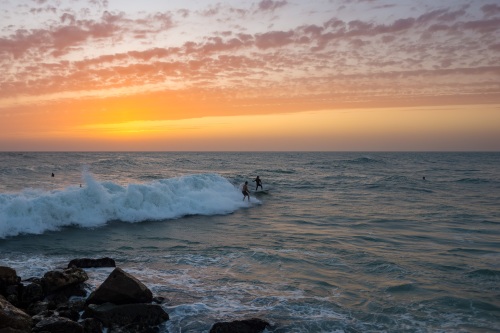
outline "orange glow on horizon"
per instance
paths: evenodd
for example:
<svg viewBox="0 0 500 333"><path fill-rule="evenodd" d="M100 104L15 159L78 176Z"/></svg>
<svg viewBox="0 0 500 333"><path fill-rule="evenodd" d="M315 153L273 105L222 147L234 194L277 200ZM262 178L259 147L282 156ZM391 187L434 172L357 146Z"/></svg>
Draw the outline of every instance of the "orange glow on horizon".
<svg viewBox="0 0 500 333"><path fill-rule="evenodd" d="M277 114L237 116L218 116L171 120L132 120L139 118L135 111L109 112L108 117L101 117L107 121L90 124L73 124L66 126L66 122L52 123L52 129L37 135L38 140L54 143L63 140L68 143L67 147L59 143L60 150L70 150L71 144L91 142L95 150L275 150L388 150L383 147L391 146L395 150L423 150L427 146L437 150L450 150L449 145L454 142L460 142L462 148L473 147L481 144L494 150L499 135L500 113L497 106L476 105L465 107L393 108L383 109L355 109L327 110ZM3 133L3 139L8 140L8 134Z"/></svg>

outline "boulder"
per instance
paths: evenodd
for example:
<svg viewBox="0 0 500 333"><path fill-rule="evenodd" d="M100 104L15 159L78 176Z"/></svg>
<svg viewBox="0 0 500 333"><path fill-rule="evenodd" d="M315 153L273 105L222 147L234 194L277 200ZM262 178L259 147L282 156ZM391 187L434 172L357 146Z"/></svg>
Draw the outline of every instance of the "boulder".
<svg viewBox="0 0 500 333"><path fill-rule="evenodd" d="M55 315L55 311L51 310L45 310L31 317L33 321L34 326L35 325L41 321L46 319Z"/></svg>
<svg viewBox="0 0 500 333"><path fill-rule="evenodd" d="M170 319L168 315L161 306L154 304L149 304L141 303L117 305L111 303L99 304L101 305L92 304L88 306L83 315L84 318L95 318L102 322L104 326L108 327L113 326L125 326L129 325L152 326L156 326Z"/></svg>
<svg viewBox="0 0 500 333"><path fill-rule="evenodd" d="M219 322L213 325L209 332L210 333L236 333L234 332L243 333L259 333L264 331L266 327L271 325L267 322L258 318L250 318L252 319L238 320L230 322Z"/></svg>
<svg viewBox="0 0 500 333"><path fill-rule="evenodd" d="M0 266L0 295L5 296L12 304L18 305L19 295L18 290L21 286L20 284L21 278L17 276L17 274L15 270L9 267L4 266Z"/></svg>
<svg viewBox="0 0 500 333"><path fill-rule="evenodd" d="M27 309L27 313L32 316L34 316L41 313L45 311L53 310L57 307L51 302L43 301L39 301L33 303L29 305Z"/></svg>
<svg viewBox="0 0 500 333"><path fill-rule="evenodd" d="M10 285L6 286L4 290L1 294L6 297L7 300L12 304L17 307L19 307L19 302L22 286L23 288L22 284L17 284L13 285Z"/></svg>
<svg viewBox="0 0 500 333"><path fill-rule="evenodd" d="M0 266L0 285L4 285L5 286L17 284L21 281L20 277L18 277L16 271L13 269L9 267L4 266Z"/></svg>
<svg viewBox="0 0 500 333"><path fill-rule="evenodd" d="M11 332L31 332L32 320L30 316L21 310L15 307L7 301L4 297L0 295L0 331Z"/></svg>
<svg viewBox="0 0 500 333"><path fill-rule="evenodd" d="M107 333L158 333L160 332L158 327L145 326L137 325L129 325L127 326L115 326L109 327Z"/></svg>
<svg viewBox="0 0 500 333"><path fill-rule="evenodd" d="M94 259L85 258L75 259L71 260L68 265L68 268L74 267L83 268L88 268L109 267L116 267L115 261L111 258L105 257L106 258Z"/></svg>
<svg viewBox="0 0 500 333"><path fill-rule="evenodd" d="M94 318L88 318L81 321L81 324L84 328L84 332L87 333L102 333L103 331L103 327L102 323L98 320Z"/></svg>
<svg viewBox="0 0 500 333"><path fill-rule="evenodd" d="M45 296L44 293L43 289L41 285L37 283L31 283L27 285L26 285L21 288L21 292L20 303L23 308L29 307L30 305L39 301L43 300L44 296Z"/></svg>
<svg viewBox="0 0 500 333"><path fill-rule="evenodd" d="M151 303L153 298L152 293L144 284L131 275L125 272L121 268L116 268L108 277L87 299L86 304L98 304L109 303L120 304L143 303Z"/></svg>
<svg viewBox="0 0 500 333"><path fill-rule="evenodd" d="M74 321L78 321L80 319L80 315L78 311L75 309L67 305L63 306L61 306L57 308L55 312L57 313L59 317L64 317Z"/></svg>
<svg viewBox="0 0 500 333"><path fill-rule="evenodd" d="M89 279L85 271L79 268L72 267L61 271L50 271L45 273L41 281L44 290L47 295L70 286L74 286L82 283Z"/></svg>
<svg viewBox="0 0 500 333"><path fill-rule="evenodd" d="M37 323L33 328L33 332L40 332L61 333L84 333L84 327L78 323L67 318L54 316L52 317L46 318Z"/></svg>

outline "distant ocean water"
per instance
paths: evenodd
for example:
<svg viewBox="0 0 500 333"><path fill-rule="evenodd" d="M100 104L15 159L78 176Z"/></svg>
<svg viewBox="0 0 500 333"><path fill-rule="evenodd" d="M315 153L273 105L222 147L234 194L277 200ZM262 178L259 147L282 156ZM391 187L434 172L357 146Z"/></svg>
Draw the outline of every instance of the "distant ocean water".
<svg viewBox="0 0 500 333"><path fill-rule="evenodd" d="M272 322L275 332L500 332L500 153L166 153L0 153L0 265L13 267L22 278L38 276L51 269L65 267L71 259L110 257L122 268L146 284L155 295L167 299L163 305L171 319L161 326L161 332L207 332L214 322L256 317ZM87 269L93 287L103 282L112 269ZM242 201L240 185L248 180L252 191L250 204ZM254 192L253 180L258 174L263 180L264 192Z"/></svg>

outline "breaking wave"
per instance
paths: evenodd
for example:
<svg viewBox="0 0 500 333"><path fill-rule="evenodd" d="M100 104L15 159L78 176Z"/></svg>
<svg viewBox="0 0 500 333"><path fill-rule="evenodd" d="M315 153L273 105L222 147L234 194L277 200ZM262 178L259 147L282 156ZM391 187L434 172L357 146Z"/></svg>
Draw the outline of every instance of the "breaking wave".
<svg viewBox="0 0 500 333"><path fill-rule="evenodd" d="M248 205L242 198L240 190L223 177L215 174L196 174L154 181L147 183L134 183L122 186L112 182L99 182L89 173L84 173L85 186L73 186L60 190L49 191L34 189L26 189L18 193L0 193L0 238L25 234L39 234L69 226L92 228L102 226L111 221L135 222L173 219L189 215L211 215L228 214ZM253 198L254 204L260 202Z"/></svg>

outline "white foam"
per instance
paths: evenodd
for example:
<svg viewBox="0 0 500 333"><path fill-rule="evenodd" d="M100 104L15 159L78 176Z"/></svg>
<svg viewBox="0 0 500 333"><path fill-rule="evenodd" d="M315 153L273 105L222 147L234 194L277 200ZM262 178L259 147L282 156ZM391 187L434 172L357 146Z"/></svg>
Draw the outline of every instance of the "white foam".
<svg viewBox="0 0 500 333"><path fill-rule="evenodd" d="M40 234L46 231L58 230L62 227L72 225L89 228L98 227L115 220L130 222L173 219L188 215L210 215L227 214L243 207L248 207L248 203L242 201L242 192L225 178L215 174L196 174L139 184L130 184L122 186L112 182L98 182L89 172L84 172L83 177L85 183L84 187L72 186L62 190L46 191L34 189L27 189L19 193L0 194L0 238L25 234ZM255 197L252 204L260 203Z"/></svg>

